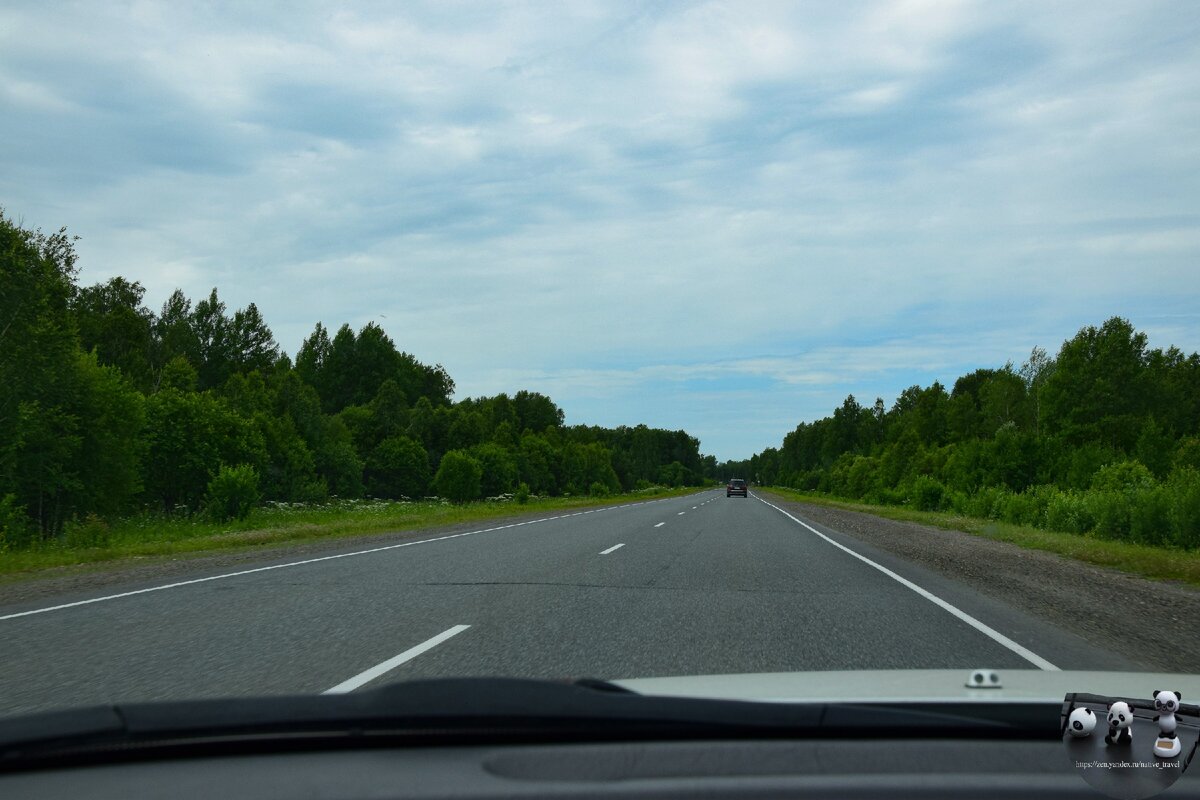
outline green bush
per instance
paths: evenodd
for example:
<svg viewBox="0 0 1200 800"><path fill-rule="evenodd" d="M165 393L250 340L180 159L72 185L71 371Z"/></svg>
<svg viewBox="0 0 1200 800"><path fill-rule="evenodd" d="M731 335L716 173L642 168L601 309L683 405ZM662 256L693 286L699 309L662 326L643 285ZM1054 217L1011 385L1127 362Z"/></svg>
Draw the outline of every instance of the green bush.
<svg viewBox="0 0 1200 800"><path fill-rule="evenodd" d="M1183 437L1177 444L1173 458L1173 465L1176 469L1189 468L1200 471L1200 436Z"/></svg>
<svg viewBox="0 0 1200 800"><path fill-rule="evenodd" d="M1171 525L1171 544L1189 549L1200 548L1200 471L1189 468L1183 468L1174 470L1166 483L1172 504L1170 513Z"/></svg>
<svg viewBox="0 0 1200 800"><path fill-rule="evenodd" d="M1136 543L1152 545L1163 545L1169 543L1172 538L1171 512L1172 506L1170 493L1167 487L1157 486L1145 490L1134 495L1130 515L1130 539Z"/></svg>
<svg viewBox="0 0 1200 800"><path fill-rule="evenodd" d="M1023 520L1029 516L1029 511L1032 504L1027 496L1022 493L1007 494L1000 500L998 508L998 519L1011 524L1023 524Z"/></svg>
<svg viewBox="0 0 1200 800"><path fill-rule="evenodd" d="M205 502L205 510L210 519L221 522L248 517L254 505L258 500L259 475L253 467L246 463L235 467L222 465L218 473L208 484Z"/></svg>
<svg viewBox="0 0 1200 800"><path fill-rule="evenodd" d="M648 490L653 488L653 484L648 480L644 478L640 478L635 482L634 489L640 491Z"/></svg>
<svg viewBox="0 0 1200 800"><path fill-rule="evenodd" d="M1090 491L1085 494L1085 499L1094 519L1094 531L1099 536L1110 539L1127 539L1130 532L1130 514L1131 504L1128 493L1115 491Z"/></svg>
<svg viewBox="0 0 1200 800"><path fill-rule="evenodd" d="M531 495L529 484L521 482L515 491L514 498L517 503L523 505L528 503Z"/></svg>
<svg viewBox="0 0 1200 800"><path fill-rule="evenodd" d="M1074 448L1065 447L1063 461L1060 465L1061 473L1055 483L1079 490L1085 490L1090 487L1097 472L1106 465L1120 461L1120 454L1109 447L1093 443L1088 443Z"/></svg>
<svg viewBox="0 0 1200 800"><path fill-rule="evenodd" d="M957 514L967 514L967 508L970 496L966 492L948 489L945 495L943 502L945 508Z"/></svg>
<svg viewBox="0 0 1200 800"><path fill-rule="evenodd" d="M369 491L373 496L393 499L402 497L419 498L425 495L430 479L430 467L426 450L421 444L406 436L398 435L383 439L368 456L365 473Z"/></svg>
<svg viewBox="0 0 1200 800"><path fill-rule="evenodd" d="M434 484L439 496L458 503L478 499L481 495L482 467L480 463L462 450L451 450L444 455L434 480Z"/></svg>
<svg viewBox="0 0 1200 800"><path fill-rule="evenodd" d="M1046 514L1051 498L1057 493L1053 486L1037 486L1016 494L1007 494L998 501L1000 506L1000 520L1014 524L1043 527L1046 523Z"/></svg>
<svg viewBox="0 0 1200 800"><path fill-rule="evenodd" d="M82 521L74 520L68 522L64 528L64 543L67 547L80 549L89 548L101 548L106 547L110 544L111 532L108 524L94 513L89 513Z"/></svg>
<svg viewBox="0 0 1200 800"><path fill-rule="evenodd" d="M820 489L825 474L819 470L813 470L811 471L803 471L795 473L793 487L802 491L815 491Z"/></svg>
<svg viewBox="0 0 1200 800"><path fill-rule="evenodd" d="M0 500L0 552L23 549L28 548L33 542L32 527L24 508L17 503L17 497L13 494L6 494Z"/></svg>
<svg viewBox="0 0 1200 800"><path fill-rule="evenodd" d="M1045 527L1051 530L1077 534L1082 534L1092 529L1094 522L1094 518L1082 496L1074 492L1067 492L1057 491L1049 497L1045 515Z"/></svg>
<svg viewBox="0 0 1200 800"><path fill-rule="evenodd" d="M610 492L608 487L603 482L595 481L591 483L589 490L589 496L600 498L609 496Z"/></svg>
<svg viewBox="0 0 1200 800"><path fill-rule="evenodd" d="M966 513L971 516L983 519L998 519L1002 511L1006 497L1010 494L1007 490L996 487L983 487L968 499L966 503Z"/></svg>
<svg viewBox="0 0 1200 800"><path fill-rule="evenodd" d="M846 495L854 499L860 499L875 489L877 482L877 475L879 467L878 459L861 456L856 456L845 473L843 488Z"/></svg>
<svg viewBox="0 0 1200 800"><path fill-rule="evenodd" d="M924 475L914 478L909 489L908 497L913 507L923 511L940 511L945 493L945 487L934 478Z"/></svg>
<svg viewBox="0 0 1200 800"><path fill-rule="evenodd" d="M1094 491L1107 492L1122 492L1127 493L1139 491L1154 485L1154 477L1147 467L1135 460L1127 460L1106 465L1098 470L1093 477L1090 488Z"/></svg>

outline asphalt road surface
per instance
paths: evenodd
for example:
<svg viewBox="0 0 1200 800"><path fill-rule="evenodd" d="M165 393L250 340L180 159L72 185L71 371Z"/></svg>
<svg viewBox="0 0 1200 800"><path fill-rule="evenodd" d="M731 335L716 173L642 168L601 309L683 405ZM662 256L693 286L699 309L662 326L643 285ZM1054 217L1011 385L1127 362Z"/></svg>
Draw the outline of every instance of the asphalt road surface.
<svg viewBox="0 0 1200 800"><path fill-rule="evenodd" d="M193 579L113 588L0 608L0 715L119 701L342 691L415 677L480 675L617 678L806 670L936 668L1135 669L1139 667L1072 634L838 533L794 517L755 496L727 498L722 490L564 515L445 536L432 535L368 551L331 549L326 555L197 575Z"/></svg>

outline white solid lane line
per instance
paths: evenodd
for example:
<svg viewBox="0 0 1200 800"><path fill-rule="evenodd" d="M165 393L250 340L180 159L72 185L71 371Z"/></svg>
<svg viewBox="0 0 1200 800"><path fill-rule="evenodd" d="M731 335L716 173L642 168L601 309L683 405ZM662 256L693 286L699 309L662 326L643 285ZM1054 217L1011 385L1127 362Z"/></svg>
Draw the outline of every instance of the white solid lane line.
<svg viewBox="0 0 1200 800"><path fill-rule="evenodd" d="M661 527L666 524L664 523L666 522L659 522L661 523L657 523L654 527L656 528Z"/></svg>
<svg viewBox="0 0 1200 800"><path fill-rule="evenodd" d="M386 673L456 635L468 629L470 625L457 625L424 642L397 655L327 690L321 694L341 694L350 692L357 688Z"/></svg>
<svg viewBox="0 0 1200 800"><path fill-rule="evenodd" d="M620 543L600 552L600 555L607 555L624 546L624 543Z"/></svg>
<svg viewBox="0 0 1200 800"><path fill-rule="evenodd" d="M1058 667L956 607L885 567L837 542L781 508L765 500L755 497L761 502L778 511L829 543L885 574L926 599L942 608L1016 654L1043 670L1050 671L1061 671Z"/></svg>
<svg viewBox="0 0 1200 800"><path fill-rule="evenodd" d="M202 578L192 579L79 601L8 614L0 616L1 621L113 600L153 592L274 570L369 554L479 534L492 532L557 520L590 512L577 513L529 520L483 529L355 551L215 575ZM662 498L596 509L601 512L621 509L651 503L662 502Z"/></svg>

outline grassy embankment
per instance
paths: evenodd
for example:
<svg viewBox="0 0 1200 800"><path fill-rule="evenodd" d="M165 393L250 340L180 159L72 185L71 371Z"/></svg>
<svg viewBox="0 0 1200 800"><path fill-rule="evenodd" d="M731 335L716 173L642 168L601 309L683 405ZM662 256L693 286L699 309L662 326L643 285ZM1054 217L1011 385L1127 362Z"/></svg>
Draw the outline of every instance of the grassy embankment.
<svg viewBox="0 0 1200 800"><path fill-rule="evenodd" d="M245 520L217 523L198 518L166 518L156 515L134 516L106 524L93 522L93 530L70 529L65 541L48 542L32 548L0 552L0 578L11 581L34 576L45 569L105 564L126 560L188 556L226 550L256 548L431 528L556 511L605 506L689 494L699 490L695 488L672 489L658 488L604 498L576 497L531 498L525 505L510 501L481 501L459 505L438 501L347 501L317 505L283 504L258 508Z"/></svg>
<svg viewBox="0 0 1200 800"><path fill-rule="evenodd" d="M806 493L775 487L764 487L759 490L789 500L866 513L894 520L925 524L1055 553L1084 562L1160 580L1176 581L1200 587L1200 551L1190 551L1108 540L1089 535L1071 534L942 512L927 512L901 506L874 505L840 500L825 495Z"/></svg>

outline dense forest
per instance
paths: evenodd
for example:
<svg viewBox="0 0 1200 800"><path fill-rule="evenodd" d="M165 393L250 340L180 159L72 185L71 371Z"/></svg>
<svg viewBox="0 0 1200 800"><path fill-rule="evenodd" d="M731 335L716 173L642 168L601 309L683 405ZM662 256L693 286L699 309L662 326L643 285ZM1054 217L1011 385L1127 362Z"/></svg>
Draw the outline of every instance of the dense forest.
<svg viewBox="0 0 1200 800"><path fill-rule="evenodd" d="M280 348L254 303L230 313L215 290L196 302L175 290L157 314L143 306L144 287L121 276L87 288L78 286L74 240L63 230L53 234L27 230L0 215L0 550L55 539L68 522L94 515L102 519L151 509L165 515L243 516L259 501L314 502L333 497L416 498L433 495L457 501L504 495L608 494L656 485L699 485L716 460L700 456L698 440L683 432L638 427L607 428L564 425L564 414L550 398L530 390L453 402L454 382L441 366L429 366L397 348L383 329L371 322L356 332L344 324L333 335L319 322L292 361Z"/></svg>
<svg viewBox="0 0 1200 800"><path fill-rule="evenodd" d="M1147 544L1200 548L1200 354L1186 355L1176 348L1148 350L1147 337L1123 318L1113 317L1098 327L1086 327L1062 345L1054 359L1038 347L1019 368L980 369L957 379L949 392L940 382L907 388L888 409L881 398L865 407L851 394L829 417L798 425L780 444L743 461L719 465L720 474L744 474L754 481L875 503L904 505Z"/></svg>

